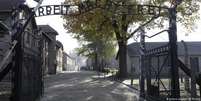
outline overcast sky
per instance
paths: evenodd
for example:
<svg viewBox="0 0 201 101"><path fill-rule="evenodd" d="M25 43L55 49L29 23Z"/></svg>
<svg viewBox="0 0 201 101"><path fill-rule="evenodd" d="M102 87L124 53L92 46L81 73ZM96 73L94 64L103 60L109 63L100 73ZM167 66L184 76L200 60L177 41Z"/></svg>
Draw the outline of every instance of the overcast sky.
<svg viewBox="0 0 201 101"><path fill-rule="evenodd" d="M36 19L38 25L44 24L47 24L53 27L59 34L56 39L62 42L64 46L64 50L68 52L73 50L75 48L79 46L76 40L71 37L70 34L66 33L66 32L63 27L63 18L62 20L61 16L56 15L52 16L38 17ZM197 23L197 27L194 32L190 33L187 36L187 33L185 33L185 29L182 28L178 26L178 41L182 40L187 41L201 41L201 21L198 21ZM158 36L150 40L150 39L147 41L166 41L168 40L167 33L165 33L163 34ZM49 5L60 4L65 0L44 0L42 5ZM33 7L37 4L32 0L27 0L27 2L30 7ZM147 34L151 35L157 32L158 31L150 31L152 32L147 32ZM133 42L133 39L131 39L130 38L129 43Z"/></svg>

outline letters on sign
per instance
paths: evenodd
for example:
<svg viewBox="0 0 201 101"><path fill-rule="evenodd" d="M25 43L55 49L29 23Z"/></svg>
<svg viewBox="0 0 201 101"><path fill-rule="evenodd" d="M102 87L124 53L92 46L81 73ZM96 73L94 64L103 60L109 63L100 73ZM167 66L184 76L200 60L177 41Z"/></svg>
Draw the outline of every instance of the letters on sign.
<svg viewBox="0 0 201 101"><path fill-rule="evenodd" d="M69 6L71 5L46 5L48 6L43 6L39 7L37 11L36 10L35 15L36 17L40 16L55 15L68 15L72 14L76 14L80 13L76 11L76 6L71 6L73 5Z"/></svg>
<svg viewBox="0 0 201 101"><path fill-rule="evenodd" d="M84 3L86 4L74 5L51 5L43 6L39 7L35 14L36 17L40 16L55 15L76 15L84 13L97 8L106 9L109 11L114 12L116 14L120 14L137 15L160 15L161 9L161 7L149 5L118 5L110 4L110 6L103 6L95 4L96 5L90 4L92 3L88 4ZM105 5L107 5L106 3Z"/></svg>

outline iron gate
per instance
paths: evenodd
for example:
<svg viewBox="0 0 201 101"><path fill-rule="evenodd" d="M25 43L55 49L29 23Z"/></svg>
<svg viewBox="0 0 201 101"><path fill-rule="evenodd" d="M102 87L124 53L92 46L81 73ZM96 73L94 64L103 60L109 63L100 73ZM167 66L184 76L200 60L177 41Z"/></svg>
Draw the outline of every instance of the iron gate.
<svg viewBox="0 0 201 101"><path fill-rule="evenodd" d="M12 34L8 34L9 40L13 43L9 43L8 47L11 47L6 51L8 52L3 52L2 58L0 64L0 97L1 101L34 101L37 99L39 99L42 94L43 90L43 85L41 61L41 47L39 43L41 37L39 34L37 26L33 17L32 16L29 20L29 15L32 15L32 11L28 6L24 5L20 5L19 8L13 11L12 19L11 19L13 23L11 28L9 29L12 29ZM1 46L3 45L7 45L7 43L4 43L0 42ZM0 49L1 52L4 49ZM25 24L23 23L26 22Z"/></svg>
<svg viewBox="0 0 201 101"><path fill-rule="evenodd" d="M0 97L1 101L9 101L10 98L12 94L13 83L12 82L12 73L11 69L13 65L12 59L13 61L12 56L14 55L13 51L15 46L16 46L16 42L15 40L12 44L11 42L11 38L8 27L7 26L7 25L1 22L0 25L1 25L0 32L1 33L0 40Z"/></svg>
<svg viewBox="0 0 201 101"><path fill-rule="evenodd" d="M154 100L164 100L169 97L170 97L171 94L170 93L171 88L170 79L170 74L171 70L170 65L169 46L168 42L167 44L156 48L151 49L146 51L145 57L145 63L146 75L145 73L146 80L147 94L147 98Z"/></svg>
<svg viewBox="0 0 201 101"><path fill-rule="evenodd" d="M34 101L39 98L42 94L43 84L42 78L41 55L40 51L41 48L39 43L40 39L40 37L35 20L33 17L28 21L29 17L32 13L32 11L29 7L25 5L21 5L18 13L18 17L21 12L24 16L24 17L19 23L18 29L16 30L22 30L22 33L17 33L15 37L13 38L17 38L18 44L16 47L16 53L14 58L15 60L15 65L13 69L14 74L13 77L13 84L14 84L12 100L16 101ZM25 23L26 27L20 25L23 25L23 19L26 22L28 22L26 26L26 23Z"/></svg>
<svg viewBox="0 0 201 101"><path fill-rule="evenodd" d="M40 57L40 50L38 44L39 41L37 37L36 33L33 33L36 35L33 35L29 33L23 33L22 36L22 44L21 48L22 56L20 57L16 57L16 59L19 59L18 63L20 64L20 69L16 71L14 70L15 74L16 73L14 78L17 77L18 82L14 82L14 84L19 83L19 85L15 87L17 87L17 91L13 93L18 93L16 97L20 99L24 99L34 101L38 98L37 97L41 95L42 91L42 71Z"/></svg>

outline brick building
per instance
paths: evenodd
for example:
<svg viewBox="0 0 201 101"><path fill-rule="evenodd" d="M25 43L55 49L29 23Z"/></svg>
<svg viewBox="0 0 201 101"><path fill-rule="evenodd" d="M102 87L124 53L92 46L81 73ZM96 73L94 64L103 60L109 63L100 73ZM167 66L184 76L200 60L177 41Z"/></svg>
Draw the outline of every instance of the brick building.
<svg viewBox="0 0 201 101"><path fill-rule="evenodd" d="M57 31L56 31L51 27L48 25L38 25L41 33L42 33L41 46L42 44L42 50L43 66L43 70L44 74L56 74L56 65L57 67L56 60L56 35L58 35Z"/></svg>

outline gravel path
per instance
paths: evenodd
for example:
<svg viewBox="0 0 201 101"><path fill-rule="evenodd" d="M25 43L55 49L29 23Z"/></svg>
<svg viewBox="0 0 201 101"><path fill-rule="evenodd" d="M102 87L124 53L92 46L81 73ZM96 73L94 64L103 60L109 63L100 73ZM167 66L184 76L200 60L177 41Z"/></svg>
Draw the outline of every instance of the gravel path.
<svg viewBox="0 0 201 101"><path fill-rule="evenodd" d="M45 86L44 97L40 100L43 101L138 101L138 92L132 89L131 89L124 85L120 83L102 78L98 78L96 73L94 72L83 71L81 72L68 72L50 76L45 78Z"/></svg>

